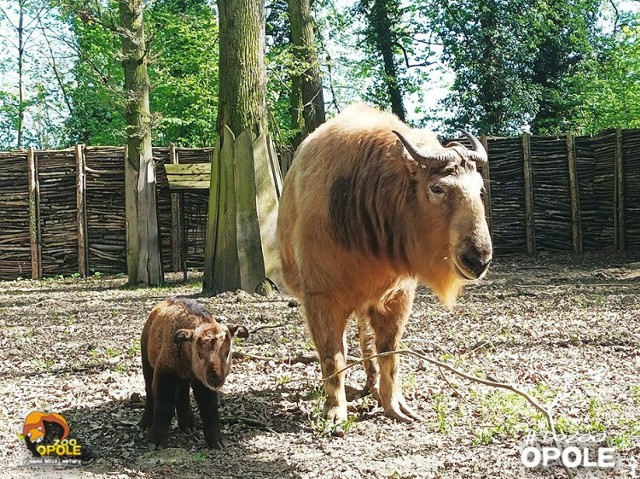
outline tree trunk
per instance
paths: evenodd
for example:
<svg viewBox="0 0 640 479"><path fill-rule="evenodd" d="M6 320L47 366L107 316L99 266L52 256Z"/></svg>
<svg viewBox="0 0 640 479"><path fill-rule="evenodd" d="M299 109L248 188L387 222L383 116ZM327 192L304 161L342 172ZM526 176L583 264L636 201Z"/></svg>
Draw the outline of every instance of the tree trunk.
<svg viewBox="0 0 640 479"><path fill-rule="evenodd" d="M218 138L213 159L206 241L203 292L208 294L240 288L252 292L263 278L280 274L275 231L278 204L277 187L279 180L274 149L267 131L265 48L264 0L218 0L219 22L219 60L220 80L219 87Z"/></svg>
<svg viewBox="0 0 640 479"><path fill-rule="evenodd" d="M122 27L125 109L125 117L127 125L127 143L125 151L125 179L127 242L127 271L130 285L157 285L162 283L163 275L159 243L156 197L156 181L155 166L152 156L151 129L149 98L150 85L147 69L147 55L143 24L143 9L141 0L120 0L119 10Z"/></svg>
<svg viewBox="0 0 640 479"><path fill-rule="evenodd" d="M393 46L394 39L396 36L393 30L389 16L387 5L385 0L374 0L372 6L367 15L370 28L373 33L376 47L383 59L384 70L385 76L384 81L390 101L392 110L402 121L406 121L406 111L404 105L402 91L399 82L397 65L394 57Z"/></svg>
<svg viewBox="0 0 640 479"><path fill-rule="evenodd" d="M295 115L293 124L299 126L301 131L298 144L320 125L325 122L325 112L321 73L316 46L311 11L310 0L288 0L288 7L291 29L291 37L294 54L300 63L305 66L304 72L293 79L292 86L292 115Z"/></svg>
<svg viewBox="0 0 640 479"><path fill-rule="evenodd" d="M24 124L24 115L25 111L24 92L23 70L24 56L24 16L25 4L24 0L20 0L19 3L19 16L17 32L18 36L18 92L19 96L18 105L18 116L17 135L16 148L22 148Z"/></svg>

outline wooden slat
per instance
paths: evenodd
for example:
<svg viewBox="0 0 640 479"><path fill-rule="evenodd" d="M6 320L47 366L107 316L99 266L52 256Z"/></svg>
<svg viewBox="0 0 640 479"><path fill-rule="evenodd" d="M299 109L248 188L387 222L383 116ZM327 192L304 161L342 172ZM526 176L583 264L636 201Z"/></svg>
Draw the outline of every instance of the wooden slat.
<svg viewBox="0 0 640 479"><path fill-rule="evenodd" d="M582 244L582 236L581 217L580 202L579 185L577 177L577 171L575 145L575 135L570 131L566 136L568 168L569 172L571 203L572 225L572 246L574 254L581 254L583 249Z"/></svg>
<svg viewBox="0 0 640 479"><path fill-rule="evenodd" d="M76 200L77 214L78 246L78 271L82 277L86 277L88 269L87 258L87 253L88 247L86 229L87 231L86 214L86 174L85 170L86 164L83 145L76 145L75 149L76 167Z"/></svg>
<svg viewBox="0 0 640 479"><path fill-rule="evenodd" d="M42 279L41 245L40 238L41 238L40 227L39 202L39 184L37 166L33 149L29 147L27 155L27 164L29 180L29 222L31 249L31 267L32 279Z"/></svg>
<svg viewBox="0 0 640 479"><path fill-rule="evenodd" d="M181 243L180 245L182 227L180 219L180 199L178 193L171 193L171 217L172 229L171 233L172 255L172 270L175 272L180 271L182 266L181 249ZM179 164L179 159L176 150L175 144L171 142L169 149L170 165L165 163L165 171L167 166Z"/></svg>
<svg viewBox="0 0 640 479"><path fill-rule="evenodd" d="M524 133L522 139L523 164L524 170L524 185L525 207L526 232L527 246L527 253L533 256L536 252L534 215L533 206L533 184L531 163L530 134L528 133Z"/></svg>
<svg viewBox="0 0 640 479"><path fill-rule="evenodd" d="M207 163L193 163L191 164L168 164L164 165L166 171L168 175L191 175L196 174L211 175L211 164Z"/></svg>
<svg viewBox="0 0 640 479"><path fill-rule="evenodd" d="M487 220L489 231L492 238L493 238L493 222L492 218L491 197L491 186L490 171L488 162L483 166L481 167L480 172L483 178L486 193L484 200L485 213ZM480 137L480 141L488 154L489 150L487 138L484 134Z"/></svg>
<svg viewBox="0 0 640 479"><path fill-rule="evenodd" d="M614 159L615 163L614 194L614 243L617 250L625 250L625 223L624 188L623 146L622 141L622 128L617 127L615 137L615 154Z"/></svg>

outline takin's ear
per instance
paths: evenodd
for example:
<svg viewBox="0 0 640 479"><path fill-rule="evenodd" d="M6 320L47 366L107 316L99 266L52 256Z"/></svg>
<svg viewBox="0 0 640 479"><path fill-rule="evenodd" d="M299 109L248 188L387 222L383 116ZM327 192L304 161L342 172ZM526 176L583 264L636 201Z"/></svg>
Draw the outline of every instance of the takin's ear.
<svg viewBox="0 0 640 479"><path fill-rule="evenodd" d="M173 338L173 342L177 344L181 344L181 343L193 341L194 330L192 329L179 329L175 334Z"/></svg>
<svg viewBox="0 0 640 479"><path fill-rule="evenodd" d="M243 338L245 339L249 337L249 333L246 327L241 325L229 325L228 328L232 336L232 337L236 337Z"/></svg>
<svg viewBox="0 0 640 479"><path fill-rule="evenodd" d="M411 156L402 143L399 139L390 147L389 153L391 158L397 158L401 160L403 164L406 169L411 175L415 175L418 171L420 167L419 163Z"/></svg>

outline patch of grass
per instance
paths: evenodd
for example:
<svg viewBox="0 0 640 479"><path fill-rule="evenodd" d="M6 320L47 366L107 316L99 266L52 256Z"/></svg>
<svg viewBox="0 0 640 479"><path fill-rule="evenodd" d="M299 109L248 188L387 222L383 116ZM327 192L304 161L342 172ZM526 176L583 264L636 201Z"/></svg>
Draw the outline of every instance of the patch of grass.
<svg viewBox="0 0 640 479"><path fill-rule="evenodd" d="M136 338L132 341L131 345L127 350L127 355L132 358L137 356L140 353L141 349L141 345L140 340Z"/></svg>
<svg viewBox="0 0 640 479"><path fill-rule="evenodd" d="M632 399L634 405L640 407L640 384L638 385L632 385L630 388L631 395Z"/></svg>
<svg viewBox="0 0 640 479"><path fill-rule="evenodd" d="M196 452L192 457L192 461L197 464L201 463L202 462L207 458L207 454L202 452Z"/></svg>
<svg viewBox="0 0 640 479"><path fill-rule="evenodd" d="M436 416L436 420L438 427L438 429L441 433L446 434L449 432L449 426L447 420L448 404L448 400L446 396L442 393L435 393L433 396L433 406Z"/></svg>
<svg viewBox="0 0 640 479"><path fill-rule="evenodd" d="M88 351L90 355L93 359L97 359L99 355L97 348L93 347L88 350Z"/></svg>
<svg viewBox="0 0 640 479"><path fill-rule="evenodd" d="M538 429L546 426L541 414L530 406L525 399L515 393L502 391L495 391L487 395L471 391L471 395L481 404L478 412L486 425L473 431L475 444L487 445L492 443L495 438L514 438L532 429ZM535 390L530 393L535 396L539 394Z"/></svg>
<svg viewBox="0 0 640 479"><path fill-rule="evenodd" d="M111 347L107 347L105 351L107 357L111 358L115 357L119 355L119 351L114 348Z"/></svg>
<svg viewBox="0 0 640 479"><path fill-rule="evenodd" d="M287 384L291 382L291 378L289 375L285 374L283 375L278 377L277 380L277 384L279 385L283 385Z"/></svg>

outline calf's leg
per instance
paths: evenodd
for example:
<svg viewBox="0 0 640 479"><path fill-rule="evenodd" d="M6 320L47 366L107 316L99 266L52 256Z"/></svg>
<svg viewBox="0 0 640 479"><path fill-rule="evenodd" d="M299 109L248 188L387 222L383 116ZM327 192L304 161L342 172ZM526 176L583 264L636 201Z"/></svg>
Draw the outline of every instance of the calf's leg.
<svg viewBox="0 0 640 479"><path fill-rule="evenodd" d="M154 374L153 385L154 404L153 423L148 435L148 441L153 444L159 447L166 446L171 422L174 414L176 403L176 394L184 381L171 374L165 373L161 373L156 369Z"/></svg>
<svg viewBox="0 0 640 479"><path fill-rule="evenodd" d="M317 351L321 367L323 378L332 377L324 382L324 387L327 397L324 407L324 417L335 424L347 420L347 405L344 380L345 372L332 376L346 367L345 352L345 331L349 312L341 311L334 298L324 295L306 295L302 301L309 330Z"/></svg>
<svg viewBox="0 0 640 479"><path fill-rule="evenodd" d="M384 303L369 309L372 327L375 332L377 353L382 353L395 350L398 348L413 302L414 288L407 288L399 291L389 297ZM378 358L380 373L379 400L387 415L399 421L409 422L420 417L407 406L401 390L399 368L399 355L390 355Z"/></svg>
<svg viewBox="0 0 640 479"><path fill-rule="evenodd" d="M189 395L190 391L190 386L188 382L185 382L177 392L176 407L178 425L181 431L188 434L192 434L195 430L195 418L191 407Z"/></svg>
<svg viewBox="0 0 640 479"><path fill-rule="evenodd" d="M209 448L219 449L223 446L218 407L218 399L217 392L205 387L201 382L197 381L192 384L194 395L199 407L200 414L203 424L203 430L206 442Z"/></svg>
<svg viewBox="0 0 640 479"><path fill-rule="evenodd" d="M151 428L153 420L154 403L153 382L154 370L143 352L142 357L142 362L143 374L145 382L146 399L144 413L139 425L142 431L145 431Z"/></svg>

